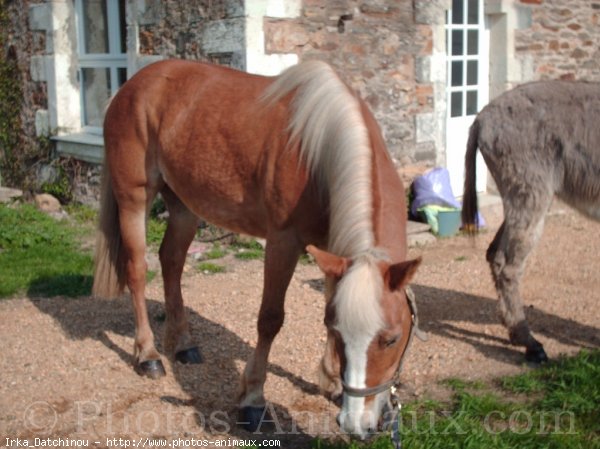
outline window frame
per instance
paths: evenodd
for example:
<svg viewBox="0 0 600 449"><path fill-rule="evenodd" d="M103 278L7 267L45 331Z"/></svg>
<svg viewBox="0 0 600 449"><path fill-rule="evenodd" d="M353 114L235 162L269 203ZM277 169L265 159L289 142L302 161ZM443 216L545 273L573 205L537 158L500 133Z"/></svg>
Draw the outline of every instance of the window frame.
<svg viewBox="0 0 600 449"><path fill-rule="evenodd" d="M78 64L77 73L80 91L81 127L83 131L92 134L102 134L102 126L87 125L84 85L83 87L83 69L90 68L105 68L109 70L110 76L110 97L114 96L119 87L119 69L125 69L127 77L127 42L121 43L122 35L121 28L122 24L119 0L106 0L106 15L108 31L108 53L85 53L84 19L83 8L85 0L75 0L75 5L77 36L77 46ZM125 52L121 51L124 43Z"/></svg>
<svg viewBox="0 0 600 449"><path fill-rule="evenodd" d="M469 12L468 1L463 0L461 23L454 23L454 12L451 8L446 11L445 29L447 50L447 81L446 85L447 99L447 116L451 118L473 116L484 106L480 93L486 68L482 64L481 60L483 51L481 47L485 34L485 18L484 13L485 1L477 0L478 6L477 23L469 23ZM453 44L453 31L459 31L462 35L462 45L461 52L456 55L452 54ZM477 84L468 84L468 62L477 62ZM452 93L459 93L461 97L461 114L452 116ZM455 62L460 63L462 78L459 84L453 85L452 69ZM476 53L469 53L469 31L476 31L478 48ZM469 93L476 93L477 97L476 104L476 109L475 113L469 113L467 97Z"/></svg>

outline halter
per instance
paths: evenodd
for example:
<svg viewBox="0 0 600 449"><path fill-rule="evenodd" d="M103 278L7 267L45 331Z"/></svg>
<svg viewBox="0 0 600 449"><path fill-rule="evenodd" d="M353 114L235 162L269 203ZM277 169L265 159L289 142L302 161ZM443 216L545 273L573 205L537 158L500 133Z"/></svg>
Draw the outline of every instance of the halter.
<svg viewBox="0 0 600 449"><path fill-rule="evenodd" d="M343 391L349 396L362 398L375 395L390 390L390 401L395 414L392 421L391 437L396 449L400 449L401 445L398 420L398 416L401 406L399 396L397 392L400 386L400 376L405 354L412 341L413 335L415 335L422 341L427 341L427 335L421 331L418 324L417 307L414 293L410 287L406 287L405 291L408 303L411 313L411 329L407 343L402 354L396 370L390 379L378 385L372 387L360 388L351 387L342 380Z"/></svg>

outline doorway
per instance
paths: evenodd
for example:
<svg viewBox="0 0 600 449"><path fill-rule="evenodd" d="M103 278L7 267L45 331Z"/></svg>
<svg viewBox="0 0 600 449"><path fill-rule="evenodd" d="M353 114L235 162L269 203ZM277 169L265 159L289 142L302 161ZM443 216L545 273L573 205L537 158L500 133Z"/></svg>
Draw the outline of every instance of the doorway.
<svg viewBox="0 0 600 449"><path fill-rule="evenodd" d="M446 158L446 165L450 175L452 189L455 195L461 195L463 190L464 168L464 158L469 129L477 113L489 100L489 28L485 26L484 5L483 0L452 0L452 9L447 11L446 21L447 81ZM477 191L485 191L487 182L487 169L480 154L478 154L477 169Z"/></svg>

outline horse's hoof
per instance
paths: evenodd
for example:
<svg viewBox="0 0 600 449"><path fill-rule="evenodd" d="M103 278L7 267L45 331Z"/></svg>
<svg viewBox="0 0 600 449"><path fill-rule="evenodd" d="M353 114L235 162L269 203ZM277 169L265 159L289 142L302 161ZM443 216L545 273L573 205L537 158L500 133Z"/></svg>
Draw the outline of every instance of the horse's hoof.
<svg viewBox="0 0 600 449"><path fill-rule="evenodd" d="M136 371L139 375L148 377L152 379L157 379L166 375L165 369L161 360L148 360L140 363L136 365Z"/></svg>
<svg viewBox="0 0 600 449"><path fill-rule="evenodd" d="M237 424L241 426L245 430L249 432L255 432L265 424L273 422L270 415L266 409L266 407L245 406L239 410L239 418Z"/></svg>
<svg viewBox="0 0 600 449"><path fill-rule="evenodd" d="M525 357L528 362L536 364L540 364L548 362L548 357L545 351L541 345L539 347L533 348L527 348L526 350Z"/></svg>
<svg viewBox="0 0 600 449"><path fill-rule="evenodd" d="M175 360L183 364L199 364L203 362L203 360L198 347L192 347L187 349L180 351L175 354Z"/></svg>

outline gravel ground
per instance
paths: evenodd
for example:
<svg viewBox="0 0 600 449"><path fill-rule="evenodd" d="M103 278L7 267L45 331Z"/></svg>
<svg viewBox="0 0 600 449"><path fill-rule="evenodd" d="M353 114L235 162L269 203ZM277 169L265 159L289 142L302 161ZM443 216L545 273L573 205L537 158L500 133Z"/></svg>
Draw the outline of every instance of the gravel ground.
<svg viewBox="0 0 600 449"><path fill-rule="evenodd" d="M274 419L271 432L253 435L236 428L236 394L238 377L256 341L255 324L261 293L262 263L227 259L227 272L208 276L197 271L190 260L184 275L184 294L194 336L201 347L205 362L195 366L183 366L166 361L167 377L157 381L140 378L132 370L133 322L130 301L123 299L111 301L61 298L43 299L18 298L0 302L0 373L0 448L8 444L5 438L56 438L87 439L91 447L110 447L112 438L135 439L188 439L226 440L230 438L280 440L283 447L306 447L313 436L335 437L337 408L319 395L316 383L317 368L324 344L322 281L318 268L311 265L299 265L288 292L285 325L274 344L265 391ZM413 283L422 328L429 333L429 342L413 341L404 366L402 395L406 401L429 397L445 399L449 393L438 381L451 377L470 379L489 379L527 370L521 349L509 346L506 332L497 319L495 294L484 253L501 221L501 210L495 206L484 211L489 227L475 239L460 236L438 240L434 245L410 249L411 256L423 255L424 262ZM522 288L531 327L551 357L575 353L584 347L600 347L599 279L600 225L586 219L557 202L548 217L543 238L529 260ZM149 308L156 335L162 335L162 282L158 275L148 288Z"/></svg>

